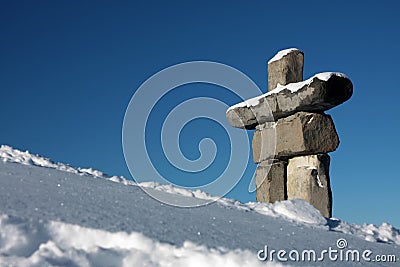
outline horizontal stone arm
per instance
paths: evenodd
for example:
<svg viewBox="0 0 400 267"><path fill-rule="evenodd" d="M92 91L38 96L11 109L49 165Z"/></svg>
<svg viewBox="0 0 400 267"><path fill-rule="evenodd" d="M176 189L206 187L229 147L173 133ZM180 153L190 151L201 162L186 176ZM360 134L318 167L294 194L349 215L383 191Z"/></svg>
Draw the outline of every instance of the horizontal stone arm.
<svg viewBox="0 0 400 267"><path fill-rule="evenodd" d="M258 125L268 122L276 121L281 118L289 116L299 111L312 112L321 112L332 108L346 101L352 96L353 90L352 82L344 74L338 73L320 73L305 81L288 84L284 86L279 85L273 90L265 94L245 101L230 107L227 111L226 116L229 122L233 127L247 129L253 129Z"/></svg>

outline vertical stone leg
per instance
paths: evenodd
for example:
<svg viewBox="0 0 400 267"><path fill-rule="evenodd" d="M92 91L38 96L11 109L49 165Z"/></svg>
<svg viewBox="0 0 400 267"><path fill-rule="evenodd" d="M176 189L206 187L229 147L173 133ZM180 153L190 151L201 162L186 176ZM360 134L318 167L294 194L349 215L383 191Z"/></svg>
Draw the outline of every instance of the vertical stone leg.
<svg viewBox="0 0 400 267"><path fill-rule="evenodd" d="M320 211L324 217L332 217L332 194L330 186L329 169L330 157L326 154L317 154L319 155L300 156L289 159L287 169L287 193L288 199L303 199L307 201Z"/></svg>
<svg viewBox="0 0 400 267"><path fill-rule="evenodd" d="M268 62L268 92L276 88L278 84L282 85L286 85L290 83L299 82L303 80L304 53L297 49L287 49L279 52Z"/></svg>
<svg viewBox="0 0 400 267"><path fill-rule="evenodd" d="M267 160L269 161L264 161L259 164L256 170L255 178L257 187L256 194L256 200L260 202L264 202L273 203L276 201L286 200L286 162L282 161L274 160Z"/></svg>

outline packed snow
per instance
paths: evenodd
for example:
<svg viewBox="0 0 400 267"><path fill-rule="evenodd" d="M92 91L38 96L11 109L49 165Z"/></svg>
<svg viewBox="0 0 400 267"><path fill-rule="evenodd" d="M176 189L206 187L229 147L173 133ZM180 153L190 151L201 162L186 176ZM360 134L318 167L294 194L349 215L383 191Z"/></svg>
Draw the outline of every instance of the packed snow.
<svg viewBox="0 0 400 267"><path fill-rule="evenodd" d="M400 232L388 223L377 226L369 224L361 226L344 222L334 218L326 219L308 203L302 200L282 201L274 204L262 203L241 203L231 199L214 197L200 191L194 191L148 182L140 185L173 198L185 198L191 201L199 201L212 198L215 202L204 207L192 208L181 208L164 205L145 194L137 184L122 177L106 175L93 169L76 168L6 146L0 146L0 196L0 266L266 266L257 259L257 252L266 245L272 248L321 250L334 245L337 239L345 238L352 248L369 249L378 254L391 254L400 256ZM290 265L305 265L297 262L290 262ZM328 262L323 265L343 266ZM281 266L275 260L271 266ZM388 263L380 266L394 266ZM358 262L354 266L366 264Z"/></svg>
<svg viewBox="0 0 400 267"><path fill-rule="evenodd" d="M324 73L319 73L304 81L299 82L295 83L290 83L286 85L281 85L278 83L277 87L269 92L253 98L244 101L234 105L228 108L226 112L233 110L236 108L241 107L252 107L256 106L260 103L260 99L264 98L270 95L274 95L284 90L288 90L292 93L296 92L302 88L312 83L316 78L323 81L327 81L333 76L348 78L345 74L337 72L322 72Z"/></svg>
<svg viewBox="0 0 400 267"><path fill-rule="evenodd" d="M184 242L182 246L176 246L150 239L137 232L113 232L54 221L42 223L33 223L28 220L6 215L0 215L1 238L0 253L0 265L40 267L50 264L54 266L171 266L196 266L200 264L205 267L224 266L265 266L256 259L250 251L213 249L197 245L189 241ZM281 266L279 263L272 266Z"/></svg>
<svg viewBox="0 0 400 267"><path fill-rule="evenodd" d="M316 78L322 81L327 81L333 76L348 78L345 74L337 72L322 72L324 73L319 73L308 79L307 80L295 83L291 83L286 85L282 85L278 84L276 88L266 94L263 95L265 96L275 94L279 92L284 90L288 90L292 92L293 93L306 86L312 83L314 80Z"/></svg>
<svg viewBox="0 0 400 267"><path fill-rule="evenodd" d="M288 54L293 51L300 51L299 49L295 48L290 48L288 49L282 50L278 52L275 56L268 61L268 64L273 63L271 62L277 61L281 59Z"/></svg>
<svg viewBox="0 0 400 267"><path fill-rule="evenodd" d="M315 77L321 80L325 81L329 80L332 76L342 77L343 78L347 78L348 80L348 76L346 74L338 72L322 72L324 73L319 73L314 76Z"/></svg>
<svg viewBox="0 0 400 267"><path fill-rule="evenodd" d="M49 159L36 155L32 154L27 151L23 152L6 145L2 145L0 148L0 159L4 162L8 162L19 163L25 165L29 165L49 168L67 172L76 174L81 175L87 175L109 179L112 181L119 182L128 183L130 182L123 177L111 176L106 175L102 172L91 168L75 168L63 163L55 163Z"/></svg>

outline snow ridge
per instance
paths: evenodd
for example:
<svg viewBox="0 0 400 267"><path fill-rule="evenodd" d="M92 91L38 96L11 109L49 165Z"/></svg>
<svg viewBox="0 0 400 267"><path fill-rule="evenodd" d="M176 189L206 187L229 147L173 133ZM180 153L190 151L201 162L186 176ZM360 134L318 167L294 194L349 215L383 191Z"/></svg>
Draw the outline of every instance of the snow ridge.
<svg viewBox="0 0 400 267"><path fill-rule="evenodd" d="M272 62L280 60L282 58L288 54L293 51L300 51L299 49L295 48L290 48L288 49L282 50L278 52L275 56L268 61L268 64L272 63Z"/></svg>
<svg viewBox="0 0 400 267"><path fill-rule="evenodd" d="M133 182L121 176L109 176L98 170L95 170L91 168L80 168L82 167L75 168L69 165L61 163L56 163L49 159L41 156L32 154L27 151L23 152L19 150L6 145L1 145L0 150L0 159L4 162L8 162L17 163L21 164L48 168L76 174L83 176L90 176L98 178L104 178L114 182L118 182L126 184L131 184Z"/></svg>
<svg viewBox="0 0 400 267"><path fill-rule="evenodd" d="M327 81L328 80L333 76L348 78L345 74L337 72L322 72L324 73L319 73L304 81L299 82L295 83L290 83L286 85L281 85L278 83L277 87L269 92L253 98L244 101L234 105L228 108L226 112L227 112L236 108L241 107L252 107L256 106L260 103L260 99L261 99L270 95L273 95L278 93L284 90L288 90L292 93L294 93L302 88L307 85L311 84L314 80L316 78L323 81Z"/></svg>

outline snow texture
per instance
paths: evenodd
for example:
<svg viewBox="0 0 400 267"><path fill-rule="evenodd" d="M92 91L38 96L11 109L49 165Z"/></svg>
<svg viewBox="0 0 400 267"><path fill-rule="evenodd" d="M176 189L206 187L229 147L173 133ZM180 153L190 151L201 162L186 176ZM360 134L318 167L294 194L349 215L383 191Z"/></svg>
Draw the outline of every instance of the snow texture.
<svg viewBox="0 0 400 267"><path fill-rule="evenodd" d="M6 145L2 145L0 148L0 159L4 162L8 162L19 163L24 165L28 165L48 168L71 173L77 174L82 176L85 175L101 178L104 178L114 182L124 183L125 184L131 184L134 183L121 176L109 176L100 171L89 168L74 168L67 164L59 163L55 163L49 159L42 157L38 155L31 154L27 151L23 152Z"/></svg>
<svg viewBox="0 0 400 267"><path fill-rule="evenodd" d="M322 250L334 245L339 238L345 238L352 247L371 250L375 253L400 255L400 232L388 223L377 226L370 224L361 226L344 222L334 218L326 219L308 203L302 200L282 201L274 204L250 202L245 204L226 198L218 199L200 191L191 191L167 185L148 183L140 185L175 198L184 198L194 202L212 198L215 202L206 206L188 209L165 205L151 198L133 182L119 176L109 176L92 169L76 168L6 146L1 146L0 151L0 204L0 266L266 266L264 262L258 262L256 253L266 245L272 248ZM340 266L328 262L324 265ZM276 263L267 266L281 266ZM300 265L291 261L290 265Z"/></svg>
<svg viewBox="0 0 400 267"><path fill-rule="evenodd" d="M281 59L288 54L293 51L300 51L299 49L295 48L290 48L288 49L282 50L278 52L275 56L268 61L268 64L273 63L271 62L277 61Z"/></svg>
<svg viewBox="0 0 400 267"><path fill-rule="evenodd" d="M6 215L0 215L1 238L0 253L0 265L4 265L37 267L50 265L57 266L166 266L198 266L200 262L202 266L250 266L266 266L258 260L250 251L236 250L210 249L204 246L200 246L188 241L184 242L182 246L176 246L150 239L139 233L113 232L54 221L43 223L33 223L28 220ZM272 266L281 266L279 263Z"/></svg>

